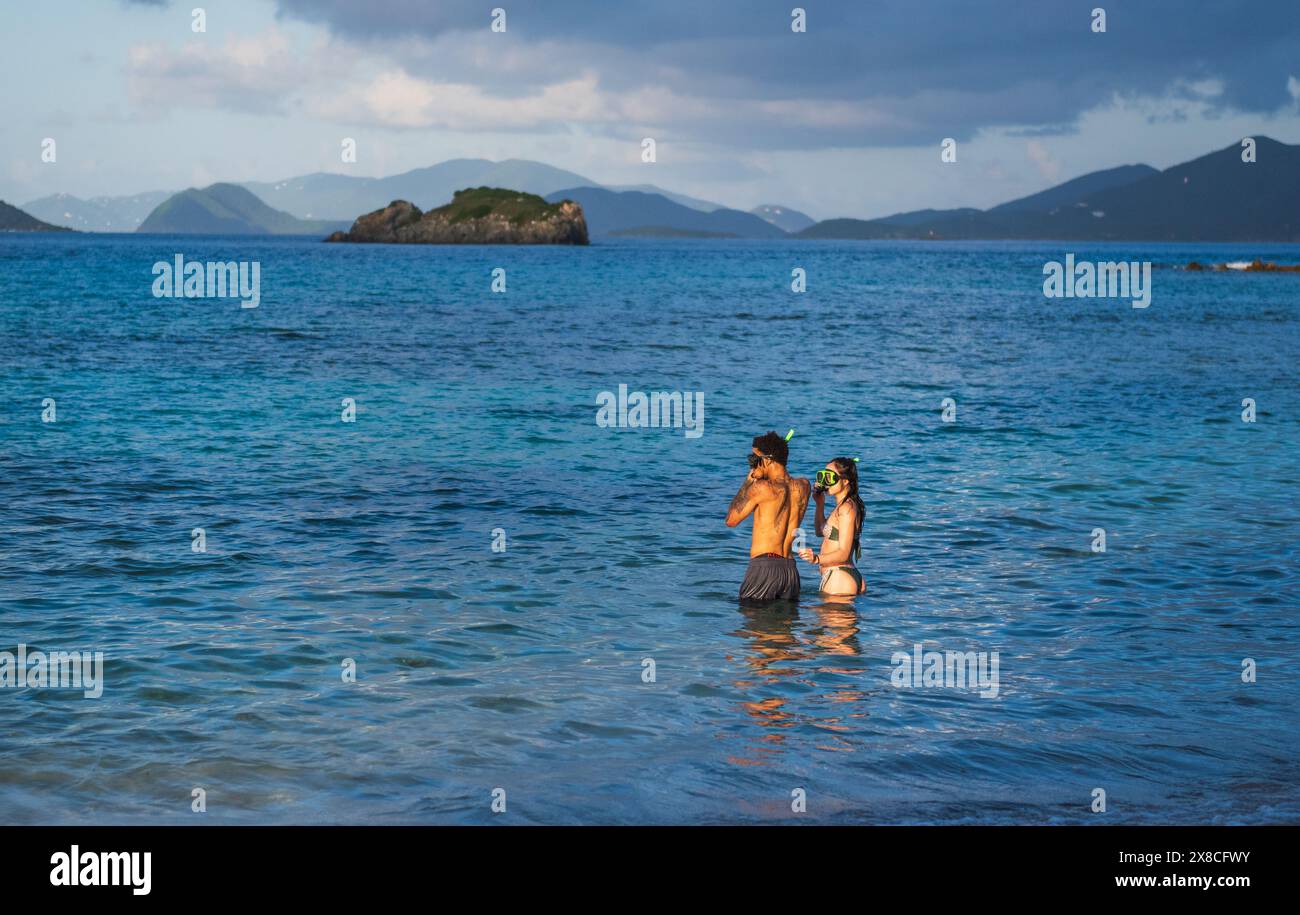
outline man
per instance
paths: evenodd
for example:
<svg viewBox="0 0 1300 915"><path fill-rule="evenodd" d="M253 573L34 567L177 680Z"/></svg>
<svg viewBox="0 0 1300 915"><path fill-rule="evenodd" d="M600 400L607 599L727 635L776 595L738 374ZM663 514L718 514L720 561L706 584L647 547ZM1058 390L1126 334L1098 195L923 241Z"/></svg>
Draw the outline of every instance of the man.
<svg viewBox="0 0 1300 915"><path fill-rule="evenodd" d="M753 439L749 475L730 505L726 520L727 527L734 527L753 514L750 561L739 595L741 602L793 601L798 599L800 588L799 573L791 551L792 543L809 501L810 485L808 480L791 478L786 471L789 444L773 430Z"/></svg>

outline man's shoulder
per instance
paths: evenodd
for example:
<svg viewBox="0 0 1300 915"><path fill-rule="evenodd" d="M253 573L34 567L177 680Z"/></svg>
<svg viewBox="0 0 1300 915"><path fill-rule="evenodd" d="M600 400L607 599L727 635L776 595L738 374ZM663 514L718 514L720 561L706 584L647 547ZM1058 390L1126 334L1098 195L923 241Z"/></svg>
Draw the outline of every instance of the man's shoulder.
<svg viewBox="0 0 1300 915"><path fill-rule="evenodd" d="M779 498L784 499L788 493L792 492L806 499L810 490L810 485L808 480L804 478L789 478L785 481L780 483L764 479L756 481L752 490L759 498L766 499Z"/></svg>
<svg viewBox="0 0 1300 915"><path fill-rule="evenodd" d="M760 498L766 499L779 497L784 498L792 489L796 492L800 492L800 483L807 484L806 480L801 481L791 478L784 481L778 482L766 479L760 479L755 481L752 487L751 492Z"/></svg>

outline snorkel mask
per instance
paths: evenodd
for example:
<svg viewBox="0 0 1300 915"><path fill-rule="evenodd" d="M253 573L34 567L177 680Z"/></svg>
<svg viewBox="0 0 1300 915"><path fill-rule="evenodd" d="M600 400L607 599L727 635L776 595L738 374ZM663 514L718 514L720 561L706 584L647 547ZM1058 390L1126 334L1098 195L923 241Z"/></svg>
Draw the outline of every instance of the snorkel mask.
<svg viewBox="0 0 1300 915"><path fill-rule="evenodd" d="M836 485L844 476L835 470L827 469L816 470L814 488L816 492L825 492L830 488ZM858 458L853 459L855 464L859 462Z"/></svg>

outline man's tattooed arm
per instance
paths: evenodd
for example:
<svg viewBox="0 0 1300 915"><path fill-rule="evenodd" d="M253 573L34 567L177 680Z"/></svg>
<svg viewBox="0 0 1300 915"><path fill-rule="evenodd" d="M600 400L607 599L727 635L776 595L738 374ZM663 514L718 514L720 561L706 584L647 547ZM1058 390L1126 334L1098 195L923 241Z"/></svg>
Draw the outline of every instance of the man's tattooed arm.
<svg viewBox="0 0 1300 915"><path fill-rule="evenodd" d="M735 526L745 519L751 512L754 506L750 504L751 496L751 491L755 481L753 477L748 476L744 482L730 504L726 520L728 526Z"/></svg>
<svg viewBox="0 0 1300 915"><path fill-rule="evenodd" d="M729 511L737 511L747 502L748 494L754 481L751 477L747 477L740 488L730 505Z"/></svg>

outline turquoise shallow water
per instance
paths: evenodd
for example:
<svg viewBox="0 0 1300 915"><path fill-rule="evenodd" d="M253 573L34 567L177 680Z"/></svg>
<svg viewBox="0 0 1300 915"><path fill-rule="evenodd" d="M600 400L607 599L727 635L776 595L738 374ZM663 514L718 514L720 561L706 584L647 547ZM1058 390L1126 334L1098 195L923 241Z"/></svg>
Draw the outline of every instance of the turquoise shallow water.
<svg viewBox="0 0 1300 915"><path fill-rule="evenodd" d="M1300 531L1300 277L1155 271L1153 304L1043 298L1042 263L1059 259L1300 260L1300 246L636 242L567 249L347 247L286 238L0 237L0 646L105 652L104 697L35 689L0 689L0 817L6 822L733 823L738 822L1264 822L1300 820L1297 542ZM754 433L796 427L791 469L807 475L836 453L860 455L868 514L861 565L870 590L851 609L822 603L808 567L798 613L740 611L735 602L749 535L721 524ZM176 255L261 262L262 304L153 298L150 267ZM1000 652L1000 693L893 686L891 655L919 643L940 650ZM618 387L705 393L705 431L598 428L596 394ZM189 812L192 788L208 791L205 819ZM808 293L789 292L790 269L808 270ZM341 398L357 399L357 423L340 422ZM958 422L940 422L942 398L956 398ZM507 268L507 293L488 291L496 266ZM1258 422L1240 422L1244 397L1258 401ZM1258 662L1258 682L1241 682L1242 658ZM192 528L206 529L207 553L191 552ZM1095 527L1108 531L1107 553L1090 552ZM57 400L57 422L40 422L44 397ZM341 682L342 659L357 661L357 683ZM806 790L807 813L791 813L791 791ZM506 789L507 813L490 812L495 787ZM1096 787L1107 791L1107 813L1088 809ZM643 658L655 660L656 682L642 682ZM495 528L506 530L506 552L490 549Z"/></svg>

